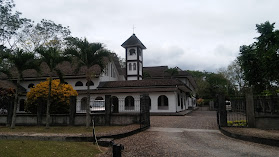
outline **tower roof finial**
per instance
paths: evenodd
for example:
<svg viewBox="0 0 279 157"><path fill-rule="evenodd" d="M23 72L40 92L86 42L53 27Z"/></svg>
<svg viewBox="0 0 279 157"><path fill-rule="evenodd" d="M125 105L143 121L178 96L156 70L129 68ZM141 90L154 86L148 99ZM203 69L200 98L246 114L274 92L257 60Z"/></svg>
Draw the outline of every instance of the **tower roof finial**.
<svg viewBox="0 0 279 157"><path fill-rule="evenodd" d="M135 34L134 31L136 27L133 25L133 36Z"/></svg>

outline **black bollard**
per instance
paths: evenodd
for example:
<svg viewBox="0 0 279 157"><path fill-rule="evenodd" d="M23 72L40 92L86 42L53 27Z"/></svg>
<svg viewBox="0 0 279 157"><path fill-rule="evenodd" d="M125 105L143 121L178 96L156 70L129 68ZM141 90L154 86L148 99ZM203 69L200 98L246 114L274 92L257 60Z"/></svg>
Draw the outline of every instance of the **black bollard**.
<svg viewBox="0 0 279 157"><path fill-rule="evenodd" d="M115 144L111 145L113 146L113 157L121 157L121 151L124 150L124 146L120 144Z"/></svg>

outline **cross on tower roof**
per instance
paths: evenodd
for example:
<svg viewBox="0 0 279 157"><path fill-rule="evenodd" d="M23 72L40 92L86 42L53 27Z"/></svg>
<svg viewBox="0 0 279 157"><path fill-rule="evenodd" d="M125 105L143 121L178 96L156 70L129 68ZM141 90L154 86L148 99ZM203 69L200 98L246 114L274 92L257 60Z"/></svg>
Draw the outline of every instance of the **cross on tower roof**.
<svg viewBox="0 0 279 157"><path fill-rule="evenodd" d="M133 24L133 35L134 33L134 29L136 28Z"/></svg>

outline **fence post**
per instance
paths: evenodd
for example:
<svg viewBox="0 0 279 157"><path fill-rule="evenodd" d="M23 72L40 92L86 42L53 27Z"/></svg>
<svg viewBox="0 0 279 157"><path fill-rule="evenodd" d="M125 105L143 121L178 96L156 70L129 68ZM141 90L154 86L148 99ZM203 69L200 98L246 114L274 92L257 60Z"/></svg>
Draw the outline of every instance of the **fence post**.
<svg viewBox="0 0 279 157"><path fill-rule="evenodd" d="M105 125L110 125L110 121L111 109L111 95L105 95Z"/></svg>
<svg viewBox="0 0 279 157"><path fill-rule="evenodd" d="M218 95L218 97L219 110L220 118L220 126L222 127L226 127L227 125L227 113L226 109L225 98L223 94L222 94Z"/></svg>
<svg viewBox="0 0 279 157"><path fill-rule="evenodd" d="M248 123L248 127L252 127L251 128L255 127L255 120L254 105L253 92L252 88L248 88L246 91L246 111Z"/></svg>
<svg viewBox="0 0 279 157"><path fill-rule="evenodd" d="M37 110L37 124L38 126L42 125L42 117L43 113L42 115L43 109L43 102L44 104L43 99L42 97L37 98L39 99L38 103L39 101L38 105Z"/></svg>
<svg viewBox="0 0 279 157"><path fill-rule="evenodd" d="M76 96L71 96L70 99L70 104L69 119L69 125L74 126L75 125L75 121L76 107Z"/></svg>

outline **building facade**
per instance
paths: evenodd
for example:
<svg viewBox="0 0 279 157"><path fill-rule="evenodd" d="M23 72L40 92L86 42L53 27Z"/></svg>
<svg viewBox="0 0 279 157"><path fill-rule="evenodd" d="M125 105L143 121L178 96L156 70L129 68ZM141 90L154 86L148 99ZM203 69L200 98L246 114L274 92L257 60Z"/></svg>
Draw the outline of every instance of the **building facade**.
<svg viewBox="0 0 279 157"><path fill-rule="evenodd" d="M105 96L110 94L112 112L115 113L140 112L140 95L144 93L149 94L150 104L150 113L173 113L182 111L196 106L195 90L196 84L192 76L187 72L177 68L177 74L173 76L167 73L168 67L166 66L143 67L143 52L146 48L140 40L134 34L121 45L125 50L126 54L126 68L121 68L118 58L112 54L110 61L108 61L103 72L99 72L98 67L92 67L92 71L97 75L91 82L86 82L85 70L80 70L78 74L74 73L74 68L70 63L65 61L58 67L64 75L65 82L71 85L78 93L76 105L76 113L86 113L87 96L86 94L87 88L87 83L90 83L90 106L93 106L97 104L104 104ZM22 89L22 95L20 95L18 112L24 112L24 102L26 98L26 93L37 84L46 80L49 72L47 66L42 63L41 68L43 72L40 75L33 70L28 70L24 72L24 81L21 82ZM1 79L7 80L6 76Z"/></svg>

